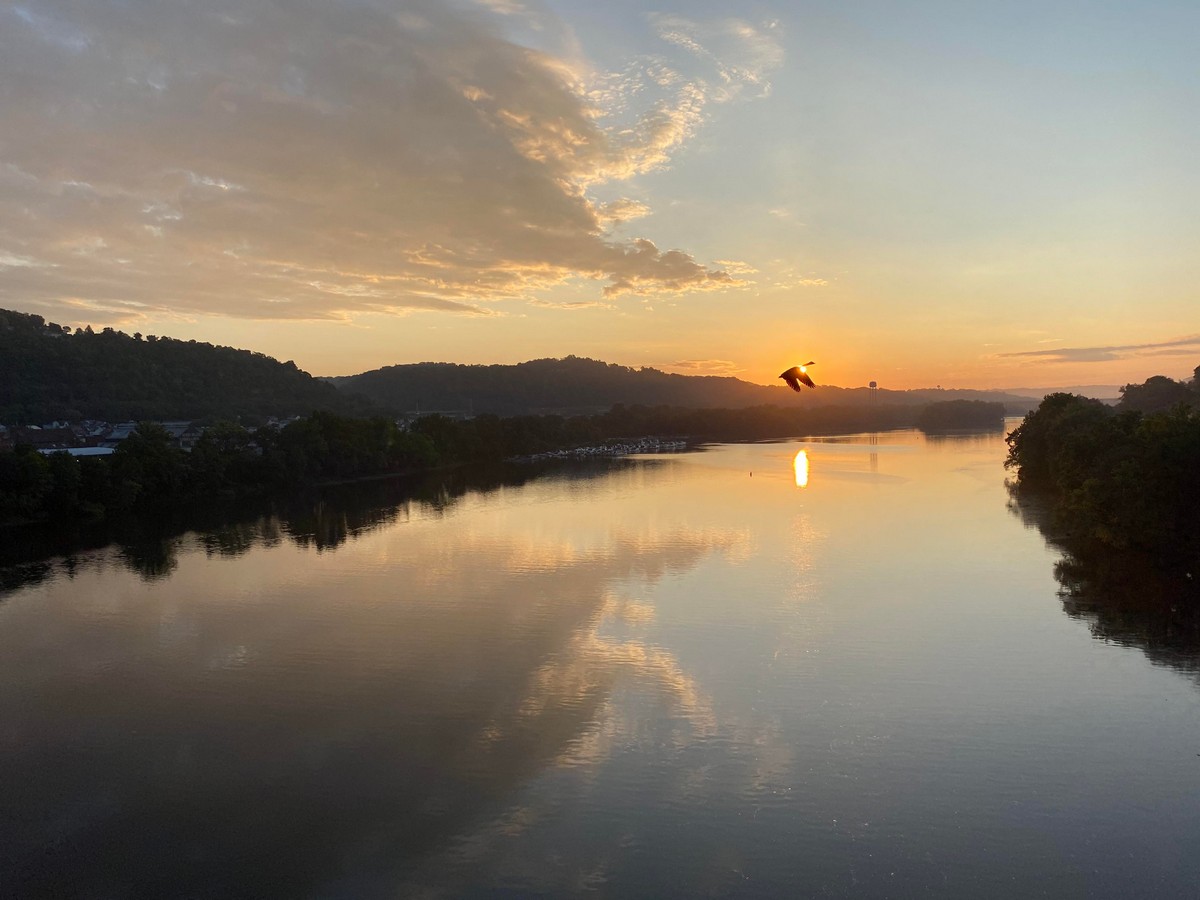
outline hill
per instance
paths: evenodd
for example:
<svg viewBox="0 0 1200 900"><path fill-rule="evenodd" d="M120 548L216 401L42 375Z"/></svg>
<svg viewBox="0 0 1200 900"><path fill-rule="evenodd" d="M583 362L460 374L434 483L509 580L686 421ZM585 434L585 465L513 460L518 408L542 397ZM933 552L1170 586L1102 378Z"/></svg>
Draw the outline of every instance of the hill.
<svg viewBox="0 0 1200 900"><path fill-rule="evenodd" d="M94 333L90 328L75 330L46 321L40 316L0 309L0 423L15 425L93 418L114 421L144 419L186 419L279 416L346 408L354 402L328 384L297 368L293 362L282 363L264 354L198 342L126 334L109 328Z"/></svg>
<svg viewBox="0 0 1200 900"><path fill-rule="evenodd" d="M340 389L360 394L379 406L395 413L451 411L516 415L544 413L579 414L602 412L616 404L694 408L743 408L762 405L803 406L913 405L952 400L982 400L1004 403L1009 414L1025 414L1034 404L1027 398L998 392L936 389L898 391L820 386L799 396L784 386L763 386L732 377L677 375L650 368L638 369L572 356L561 359L540 359L513 365L464 365L432 362L391 366L351 376L328 379Z"/></svg>
<svg viewBox="0 0 1200 900"><path fill-rule="evenodd" d="M362 412L368 405L396 414L437 411L504 415L600 413L616 405L702 409L740 409L774 404L789 409L822 407L909 406L956 400L1003 402L1009 414L1025 414L1034 404L1027 398L999 392L933 389L898 391L821 386L797 395L782 385L766 386L731 377L677 375L650 368L634 368L576 357L534 360L514 365L467 365L432 362L391 366L342 378L316 379L290 362L281 362L261 353L199 342L87 328L74 330L29 314L0 309L0 424L17 425L92 418L114 421L288 416L318 411Z"/></svg>

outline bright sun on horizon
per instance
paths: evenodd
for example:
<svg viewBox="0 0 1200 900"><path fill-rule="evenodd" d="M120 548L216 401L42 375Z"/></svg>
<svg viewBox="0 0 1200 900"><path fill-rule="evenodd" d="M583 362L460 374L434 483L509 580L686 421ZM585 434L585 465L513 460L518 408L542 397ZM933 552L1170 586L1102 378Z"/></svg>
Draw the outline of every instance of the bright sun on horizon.
<svg viewBox="0 0 1200 900"><path fill-rule="evenodd" d="M315 6L226 0L188 4L29 1L0 8L0 306L74 326L110 327L254 349L326 376L413 362L504 363L571 355L679 373L729 375L766 385L801 359L818 359L821 383L845 386L1003 388L1125 384L1157 374L1186 379L1200 360L1196 304L1200 141L1198 4L1164 1L1099 8L1022 0L1014 4L771 2L733 10L726 4L491 0L332 0Z"/></svg>

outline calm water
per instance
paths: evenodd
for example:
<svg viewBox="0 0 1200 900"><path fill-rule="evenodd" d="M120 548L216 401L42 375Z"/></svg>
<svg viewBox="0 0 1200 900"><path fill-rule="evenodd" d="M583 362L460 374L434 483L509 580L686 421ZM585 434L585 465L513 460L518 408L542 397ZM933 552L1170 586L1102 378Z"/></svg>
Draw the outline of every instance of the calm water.
<svg viewBox="0 0 1200 900"><path fill-rule="evenodd" d="M898 432L809 442L719 446L700 452L562 470L520 483L381 500L382 485L292 515L175 538L148 548L112 547L6 573L0 604L0 896L375 897L567 896L660 897L1190 897L1200 894L1200 658L1194 632L1167 607L1107 609L1086 591L1067 598L1033 512L1009 508L1000 435L934 441Z"/></svg>

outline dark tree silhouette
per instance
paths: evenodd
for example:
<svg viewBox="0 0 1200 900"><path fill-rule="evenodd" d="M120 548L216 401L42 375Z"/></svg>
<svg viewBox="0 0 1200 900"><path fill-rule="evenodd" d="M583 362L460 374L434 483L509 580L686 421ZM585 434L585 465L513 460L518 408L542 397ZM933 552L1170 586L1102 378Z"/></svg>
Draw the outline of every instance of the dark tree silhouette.
<svg viewBox="0 0 1200 900"><path fill-rule="evenodd" d="M1118 409L1142 412L1154 412L1166 410L1180 403L1189 404L1196 402L1196 394L1187 384L1162 376L1153 376L1141 385L1129 384L1121 388L1122 397Z"/></svg>

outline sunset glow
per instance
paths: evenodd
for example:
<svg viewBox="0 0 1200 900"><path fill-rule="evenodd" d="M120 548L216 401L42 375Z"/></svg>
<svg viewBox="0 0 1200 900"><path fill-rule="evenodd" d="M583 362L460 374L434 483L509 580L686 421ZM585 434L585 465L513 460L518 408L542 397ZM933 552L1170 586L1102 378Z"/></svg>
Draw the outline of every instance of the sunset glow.
<svg viewBox="0 0 1200 900"><path fill-rule="evenodd" d="M0 8L0 305L73 326L111 327L255 349L324 376L410 362L506 363L570 354L688 374L733 375L767 385L798 359L819 359L822 384L893 388L1050 386L1139 381L1155 373L1187 378L1200 357L1196 304L1200 129L1194 49L1200 6L1168 0L1089 11L1067 4L769 3L738 10L708 2L668 4L414 0L261 5L242 0L195 4L30 1Z"/></svg>

